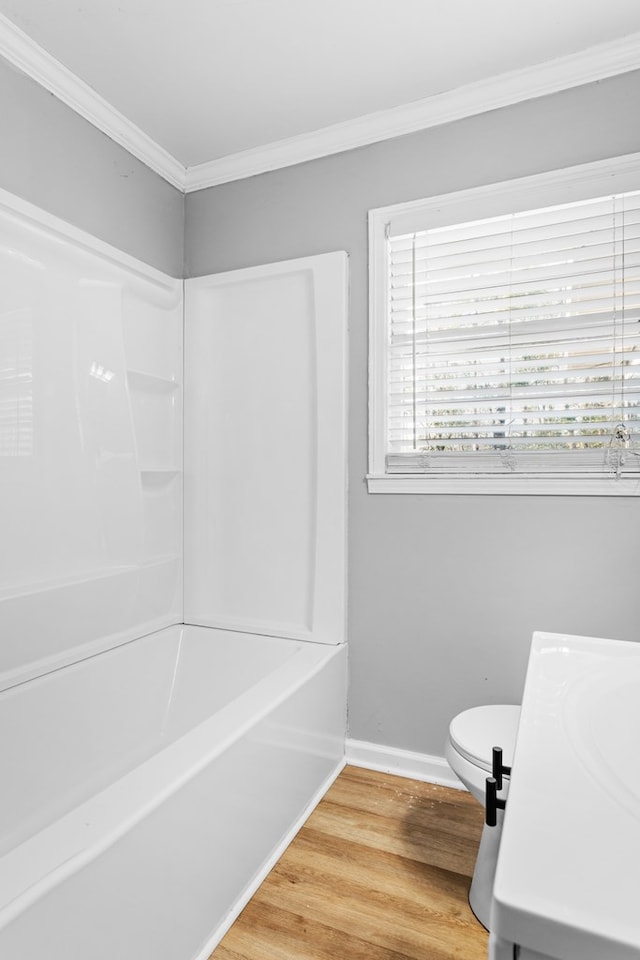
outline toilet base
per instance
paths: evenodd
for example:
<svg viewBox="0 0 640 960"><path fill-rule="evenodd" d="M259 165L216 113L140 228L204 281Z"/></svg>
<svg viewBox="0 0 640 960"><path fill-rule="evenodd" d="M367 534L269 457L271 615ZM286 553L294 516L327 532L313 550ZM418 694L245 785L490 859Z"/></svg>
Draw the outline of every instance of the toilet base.
<svg viewBox="0 0 640 960"><path fill-rule="evenodd" d="M497 825L492 827L484 825L469 894L469 904L475 916L486 929L490 931L490 914L493 888L504 815L504 810L497 810Z"/></svg>

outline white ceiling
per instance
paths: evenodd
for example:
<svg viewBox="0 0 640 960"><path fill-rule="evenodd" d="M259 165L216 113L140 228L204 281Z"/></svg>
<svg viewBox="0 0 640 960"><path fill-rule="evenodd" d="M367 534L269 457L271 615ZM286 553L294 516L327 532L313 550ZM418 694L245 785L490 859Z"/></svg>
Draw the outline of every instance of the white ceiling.
<svg viewBox="0 0 640 960"><path fill-rule="evenodd" d="M0 12L185 167L197 165L441 94L503 74L526 69L640 32L640 0L339 0L0 0Z"/></svg>

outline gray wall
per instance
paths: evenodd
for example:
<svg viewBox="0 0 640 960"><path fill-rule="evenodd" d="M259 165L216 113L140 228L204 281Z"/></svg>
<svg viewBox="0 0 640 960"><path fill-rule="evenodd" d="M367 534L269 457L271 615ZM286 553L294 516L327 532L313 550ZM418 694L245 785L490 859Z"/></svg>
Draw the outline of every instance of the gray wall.
<svg viewBox="0 0 640 960"><path fill-rule="evenodd" d="M0 116L2 124L0 155L0 187L7 190L173 276L183 276L184 198L181 193L35 82L0 58Z"/></svg>
<svg viewBox="0 0 640 960"><path fill-rule="evenodd" d="M448 721L459 710L482 702L519 701L533 629L637 639L640 608L640 501L624 498L591 498L368 495L364 480L367 464L367 209L640 150L640 72L473 117L406 137L195 193L187 196L185 262L187 277L340 249L350 253L351 296L350 301L350 737L432 754L442 754Z"/></svg>

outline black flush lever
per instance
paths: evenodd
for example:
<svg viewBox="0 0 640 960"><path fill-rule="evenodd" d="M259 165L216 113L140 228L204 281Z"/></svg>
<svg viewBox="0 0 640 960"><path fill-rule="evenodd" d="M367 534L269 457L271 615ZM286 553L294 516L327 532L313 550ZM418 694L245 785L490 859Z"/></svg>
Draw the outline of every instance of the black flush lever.
<svg viewBox="0 0 640 960"><path fill-rule="evenodd" d="M511 768L502 764L502 748L498 747L494 747L492 751L492 776L486 779L485 795L486 801L486 810L485 821L488 826L496 826L497 822L497 809L505 809L506 803L504 799L498 798L497 792L502 789L503 783L503 776L511 774Z"/></svg>

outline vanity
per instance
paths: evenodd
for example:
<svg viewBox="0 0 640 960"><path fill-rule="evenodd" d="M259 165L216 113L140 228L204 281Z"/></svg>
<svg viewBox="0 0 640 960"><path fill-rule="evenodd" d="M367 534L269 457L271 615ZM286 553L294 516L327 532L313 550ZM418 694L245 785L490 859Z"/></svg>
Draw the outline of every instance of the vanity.
<svg viewBox="0 0 640 960"><path fill-rule="evenodd" d="M543 633L535 633L531 648L491 908L489 960L640 960L640 643Z"/></svg>

